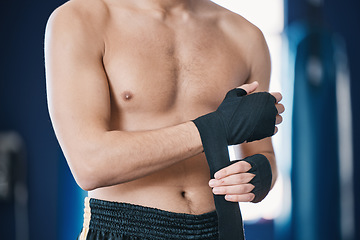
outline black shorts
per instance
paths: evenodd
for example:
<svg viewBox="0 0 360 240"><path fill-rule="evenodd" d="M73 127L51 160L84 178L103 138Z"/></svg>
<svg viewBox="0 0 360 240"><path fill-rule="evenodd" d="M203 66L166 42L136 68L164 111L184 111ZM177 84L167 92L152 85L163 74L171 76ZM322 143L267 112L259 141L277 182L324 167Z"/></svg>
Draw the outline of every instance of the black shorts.
<svg viewBox="0 0 360 240"><path fill-rule="evenodd" d="M175 213L157 209L124 203L106 201L95 199L85 198L84 225L81 233L78 238L80 240L140 240L153 240L187 239L208 240L214 240L218 239L218 219L215 211L199 215L195 215L179 213Z"/></svg>

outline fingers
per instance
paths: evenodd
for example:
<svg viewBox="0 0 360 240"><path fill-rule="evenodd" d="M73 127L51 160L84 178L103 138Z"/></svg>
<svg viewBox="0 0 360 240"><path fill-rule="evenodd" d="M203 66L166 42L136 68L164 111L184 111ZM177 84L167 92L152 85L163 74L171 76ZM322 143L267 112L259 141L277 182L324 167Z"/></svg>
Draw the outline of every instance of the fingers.
<svg viewBox="0 0 360 240"><path fill-rule="evenodd" d="M246 193L248 194L234 195L225 195L225 199L228 201L233 202L250 202L255 198L255 194L253 193Z"/></svg>
<svg viewBox="0 0 360 240"><path fill-rule="evenodd" d="M214 186L212 192L216 195L225 195L225 200L233 202L249 202L253 200L256 196L250 192L254 189L254 185L248 183L255 175L248 173L243 173L241 174L233 175L233 176L225 178L225 181L212 179L209 183L210 186ZM216 181L220 182L222 183L216 183ZM228 184L234 184L232 185L226 185Z"/></svg>
<svg viewBox="0 0 360 240"><path fill-rule="evenodd" d="M283 113L285 110L285 108L283 104L279 104L279 103L275 105L277 110L279 114Z"/></svg>
<svg viewBox="0 0 360 240"><path fill-rule="evenodd" d="M227 186L221 187L217 187L213 188L213 193L217 195L240 195L249 193L254 189L254 185L250 184L243 184L239 185Z"/></svg>
<svg viewBox="0 0 360 240"><path fill-rule="evenodd" d="M241 88L244 89L247 93L248 94L249 94L255 91L259 85L257 81L247 84L244 84L237 88Z"/></svg>
<svg viewBox="0 0 360 240"><path fill-rule="evenodd" d="M277 125L281 123L282 123L283 119L281 115L285 110L285 108L283 104L279 103L282 99L282 97L281 93L277 92L270 93L276 98L276 102L275 106L277 110L278 113L276 117L275 124ZM278 128L275 126L274 134L276 134L278 132Z"/></svg>
<svg viewBox="0 0 360 240"><path fill-rule="evenodd" d="M253 200L255 196L251 191L254 189L254 185L248 183L253 179L255 175L251 173L246 173L251 169L251 165L245 161L239 161L227 167L222 169L215 173L215 179L211 179L209 182L209 186L213 188L212 192L216 195L225 195L225 200L233 202L248 202Z"/></svg>
<svg viewBox="0 0 360 240"><path fill-rule="evenodd" d="M245 173L251 169L251 165L248 162L244 161L240 161L238 162L233 164L227 167L220 170L214 174L214 178L218 180L223 178L234 174Z"/></svg>
<svg viewBox="0 0 360 240"><path fill-rule="evenodd" d="M279 114L282 114L285 110L285 108L283 104L277 103L276 105L275 103L276 110L277 108L278 114L276 116L275 124L277 125L281 123L282 123L283 119L283 117ZM275 135L278 131L278 129L275 125L275 129L274 133ZM280 95L281 97L281 94ZM280 99L281 101L281 98Z"/></svg>
<svg viewBox="0 0 360 240"><path fill-rule="evenodd" d="M269 93L274 96L276 100L276 103L280 102L282 100L282 96L281 93L277 92L271 92L273 93Z"/></svg>
<svg viewBox="0 0 360 240"><path fill-rule="evenodd" d="M253 179L255 175L247 172L252 168L249 162L243 161L239 161L227 167L222 169L215 173L215 179L211 179L209 182L209 186L214 189L211 189L215 195L225 195L225 200L233 202L249 202L253 200L256 196L250 192L254 189L254 185L248 183Z"/></svg>
<svg viewBox="0 0 360 240"><path fill-rule="evenodd" d="M255 175L251 173L242 173L240 174L230 175L230 176L220 179L211 179L209 182L209 186L212 187L227 186L239 184L244 184L248 183L253 179Z"/></svg>
<svg viewBox="0 0 360 240"><path fill-rule="evenodd" d="M275 125L274 136L278 131L278 129Z"/></svg>

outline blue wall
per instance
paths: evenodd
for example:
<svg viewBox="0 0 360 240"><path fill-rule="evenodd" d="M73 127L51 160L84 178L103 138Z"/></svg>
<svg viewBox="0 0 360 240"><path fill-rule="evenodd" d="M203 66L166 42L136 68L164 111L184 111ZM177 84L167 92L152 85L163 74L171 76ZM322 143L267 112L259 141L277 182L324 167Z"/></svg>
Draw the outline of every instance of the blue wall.
<svg viewBox="0 0 360 240"><path fill-rule="evenodd" d="M356 173L360 172L360 142L358 136L360 133L360 105L358 104L360 101L360 97L358 93L360 89L360 71L359 67L360 61L359 56L360 52L360 48L359 44L360 40L360 33L359 29L360 19L358 12L360 9L360 2L357 0L346 0L342 1L332 0L324 0L324 6L322 10L323 15L322 19L326 28L333 32L340 34L346 41L351 79L351 93L353 116L353 128L354 162L354 167L353 171L355 178L354 182L355 198L355 214L357 230L356 234L356 239L360 239L360 207L358 203L360 202L360 175ZM308 18L306 5L306 1L299 1L289 0L287 3L287 24L291 24L297 21ZM321 226L321 228L330 228L334 229L335 226ZM332 196L324 196L326 197L330 199ZM325 221L321 224L326 224ZM337 230L335 228L334 234Z"/></svg>
<svg viewBox="0 0 360 240"><path fill-rule="evenodd" d="M72 194L78 190L73 181L54 135L47 110L44 70L43 41L46 22L51 12L59 5L66 1L55 1L37 0L31 1L16 0L12 1L1 1L0 12L1 36L0 40L1 52L0 77L0 131L17 131L24 139L26 146L28 166L29 218L29 227L30 239L38 240L47 239L58 239L57 234L61 235L65 216L73 216L72 209L64 209L64 200L79 202ZM14 223L13 204L0 203L0 231L1 239L10 240L14 239L13 227ZM66 221L70 221L68 229L79 232L80 228L79 224L73 226L71 217Z"/></svg>

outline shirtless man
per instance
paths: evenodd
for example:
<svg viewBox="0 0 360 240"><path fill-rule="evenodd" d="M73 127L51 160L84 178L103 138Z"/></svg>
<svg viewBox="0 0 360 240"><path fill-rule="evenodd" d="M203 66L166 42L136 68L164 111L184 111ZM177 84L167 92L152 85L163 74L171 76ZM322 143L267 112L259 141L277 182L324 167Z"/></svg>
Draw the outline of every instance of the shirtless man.
<svg viewBox="0 0 360 240"><path fill-rule="evenodd" d="M95 224L93 208L114 207L111 202L131 203L119 205L124 213L111 209L116 218L126 218L139 212L166 215L166 223L180 216L191 218L196 215L213 219L214 203L213 194L225 195L225 199L232 202L251 201L255 196L251 192L254 187L250 182L254 175L246 172L252 167L246 162L239 162L221 170L215 176L217 180L210 180L209 168L204 153L199 131L191 120L216 110L229 90L240 86L248 92L268 90L270 74L270 57L263 35L258 29L243 18L207 0L71 0L54 11L48 22L45 39L45 56L49 111L57 137L76 181L80 187L87 191L90 198L86 200L84 228L81 236L84 240L87 234L96 234L89 224ZM272 184L276 181L277 172L274 154L270 137L259 141L240 145L244 157L260 153L267 157L272 167ZM147 226L132 226L132 231L126 228L131 225L128 221L123 234L139 236L144 239L144 235L151 239L173 239L174 236L157 237L144 230ZM203 238L197 233L198 239L217 239L208 232ZM279 114L284 111L283 105L276 103ZM99 221L106 221L110 217L100 214ZM273 93L278 103L281 98L280 93ZM281 115L276 117L276 124L281 123ZM129 208L131 215L125 213ZM158 219L151 214L151 219ZM160 209L152 212L153 208Z"/></svg>

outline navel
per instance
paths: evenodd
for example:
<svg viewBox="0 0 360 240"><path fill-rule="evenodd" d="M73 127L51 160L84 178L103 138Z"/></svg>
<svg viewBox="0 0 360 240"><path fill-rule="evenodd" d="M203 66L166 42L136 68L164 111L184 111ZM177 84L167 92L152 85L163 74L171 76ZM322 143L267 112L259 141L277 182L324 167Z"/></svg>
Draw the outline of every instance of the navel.
<svg viewBox="0 0 360 240"><path fill-rule="evenodd" d="M181 191L181 193L180 193L183 198L187 197L186 196L186 192L185 191Z"/></svg>
<svg viewBox="0 0 360 240"><path fill-rule="evenodd" d="M124 101L128 101L132 99L133 98L133 94L129 91L125 91L122 93L122 97Z"/></svg>

